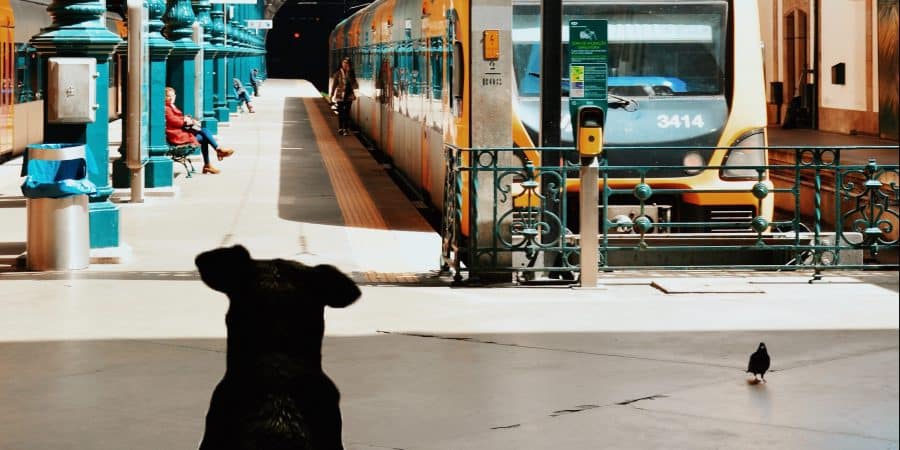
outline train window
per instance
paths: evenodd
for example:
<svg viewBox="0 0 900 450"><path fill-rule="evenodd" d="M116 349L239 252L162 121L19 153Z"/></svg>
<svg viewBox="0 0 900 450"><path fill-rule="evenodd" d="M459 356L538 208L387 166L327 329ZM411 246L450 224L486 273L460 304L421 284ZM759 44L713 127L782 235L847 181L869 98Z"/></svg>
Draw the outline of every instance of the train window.
<svg viewBox="0 0 900 450"><path fill-rule="evenodd" d="M403 72L402 62L404 49L403 51L402 47L401 43L393 53L392 60L392 92L394 97L398 97L401 92Z"/></svg>
<svg viewBox="0 0 900 450"><path fill-rule="evenodd" d="M426 99L430 97L430 66L428 58L428 41L422 40L419 49L419 59L421 70L420 82L422 87L422 93Z"/></svg>
<svg viewBox="0 0 900 450"><path fill-rule="evenodd" d="M564 23L571 19L603 18L608 20L609 89L629 90L638 95L718 95L724 92L727 2L655 4L650 2L629 4L572 4L563 6ZM515 5L513 12L512 42L516 82L521 96L538 96L540 87L540 5ZM562 71L563 93L568 86L568 27L563 27Z"/></svg>
<svg viewBox="0 0 900 450"><path fill-rule="evenodd" d="M442 98L443 70L443 43L442 38L438 37L436 38L431 38L430 47L430 68L431 80L432 98L437 99Z"/></svg>
<svg viewBox="0 0 900 450"><path fill-rule="evenodd" d="M417 42L413 44L411 50L410 65L409 80L409 84L408 88L411 95L419 95L420 71L420 65L419 60L421 57L420 46Z"/></svg>
<svg viewBox="0 0 900 450"><path fill-rule="evenodd" d="M367 80L368 78L367 68L368 60L368 47L361 47L359 50L359 63L355 66L355 70L357 70L357 77L360 79Z"/></svg>

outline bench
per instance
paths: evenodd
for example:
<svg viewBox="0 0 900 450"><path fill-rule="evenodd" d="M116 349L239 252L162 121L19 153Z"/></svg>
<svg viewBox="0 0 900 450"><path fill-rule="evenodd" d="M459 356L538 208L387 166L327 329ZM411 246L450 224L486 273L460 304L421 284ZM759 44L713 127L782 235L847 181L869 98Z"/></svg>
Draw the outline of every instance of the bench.
<svg viewBox="0 0 900 450"><path fill-rule="evenodd" d="M191 178L193 173L195 172L192 162L189 158L191 155L195 154L199 151L200 147L194 144L179 144L177 145L170 145L166 154L175 162L183 165L187 174L186 178Z"/></svg>

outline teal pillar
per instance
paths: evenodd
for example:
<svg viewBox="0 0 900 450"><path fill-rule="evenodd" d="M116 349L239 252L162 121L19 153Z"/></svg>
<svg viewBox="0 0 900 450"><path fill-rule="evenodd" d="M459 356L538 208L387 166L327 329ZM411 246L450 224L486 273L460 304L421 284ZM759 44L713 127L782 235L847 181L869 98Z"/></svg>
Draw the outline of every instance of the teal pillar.
<svg viewBox="0 0 900 450"><path fill-rule="evenodd" d="M239 19L234 25L236 39L235 40L239 52L235 59L235 68L233 78L237 78L243 82L245 81L244 70L245 72L246 49L245 34L242 26L238 23L244 19Z"/></svg>
<svg viewBox="0 0 900 450"><path fill-rule="evenodd" d="M266 70L266 61L265 57L266 53L265 48L265 36L267 35L267 31L263 30L261 35L258 33L256 42L257 46L257 50L256 67L258 68L260 77L265 78Z"/></svg>
<svg viewBox="0 0 900 450"><path fill-rule="evenodd" d="M127 124L126 126L127 114L124 113L128 108L127 104L129 100L127 96L128 88L128 78L126 74L120 81L121 85L121 91L124 96L122 100L123 108L123 113L120 119L121 123L121 130L120 145L118 149L119 157L112 164L112 186L115 188L126 188L130 186L131 172L128 168L126 162L126 153L127 143L126 138ZM127 42L123 41L117 47L115 52L116 56L125 56L119 60L127 66L127 60L128 56L127 47ZM127 73L127 67L123 72Z"/></svg>
<svg viewBox="0 0 900 450"><path fill-rule="evenodd" d="M230 57L226 65L227 69L226 83L227 103L227 108L230 113L237 113L237 99L232 86L232 80L236 71L239 50L237 41L238 37L236 33L236 20L226 22L227 45L231 46L228 53Z"/></svg>
<svg viewBox="0 0 900 450"><path fill-rule="evenodd" d="M218 134L218 121L215 115L213 103L214 87L214 62L218 53L218 48L212 44L212 30L213 26L210 14L211 6L209 0L192 0L192 6L201 25L203 30L203 48L204 52L203 71L203 105L198 105L202 110L203 125L214 134Z"/></svg>
<svg viewBox="0 0 900 450"><path fill-rule="evenodd" d="M226 69L227 49L225 46L225 39L224 4L215 4L210 14L212 23L212 36L211 41L216 49L215 51L216 57L213 63L214 68L213 81L214 86L213 99L213 108L215 116L218 122L228 122L230 119L227 104L227 93L226 88L227 76Z"/></svg>
<svg viewBox="0 0 900 450"><path fill-rule="evenodd" d="M175 45L163 37L162 32L164 25L162 20L166 7L165 0L145 0L148 8L149 26L149 33L147 37L150 64L149 73L148 131L149 149L149 159L145 167L145 188L163 187L173 186L173 162L166 154L168 150L165 135L165 96L167 59Z"/></svg>
<svg viewBox="0 0 900 450"><path fill-rule="evenodd" d="M243 53L241 60L239 75L238 77L249 91L253 90L247 85L248 81L250 66L249 61L251 52L252 52L250 40L250 34L244 25L239 25L240 32L242 37Z"/></svg>
<svg viewBox="0 0 900 450"><path fill-rule="evenodd" d="M42 29L40 34L33 36L30 42L42 57L42 65L46 65L46 59L50 57L87 57L96 59L96 77L93 81L96 92L97 107L94 121L86 124L56 124L46 123L44 129L44 143L71 143L86 144L87 158L91 159L94 170L89 172L88 177L97 187L97 195L91 198L89 206L90 236L90 248L119 247L119 209L108 200L113 191L110 184L108 138L109 127L108 122L109 100L108 89L110 56L121 41L118 36L107 29L104 22L105 4L98 0L55 0L46 8L52 19L51 25ZM42 91L47 92L47 79ZM45 118L48 105L45 101Z"/></svg>
<svg viewBox="0 0 900 450"><path fill-rule="evenodd" d="M202 117L201 105L195 105L195 85L194 78L195 74L194 59L201 47L194 43L192 39L192 25L196 20L189 0L169 0L163 19L165 26L163 30L164 36L172 42L174 46L170 55L167 66L167 83L176 90L177 94L175 103L184 114L197 118Z"/></svg>

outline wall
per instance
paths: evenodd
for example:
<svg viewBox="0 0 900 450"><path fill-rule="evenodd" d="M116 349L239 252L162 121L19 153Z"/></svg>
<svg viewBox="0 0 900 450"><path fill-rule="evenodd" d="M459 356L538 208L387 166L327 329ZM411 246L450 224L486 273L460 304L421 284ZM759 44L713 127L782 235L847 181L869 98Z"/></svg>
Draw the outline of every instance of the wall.
<svg viewBox="0 0 900 450"><path fill-rule="evenodd" d="M858 134L878 135L880 131L879 118L879 104L877 9L875 5L879 2L892 0L821 0L819 69L821 73L814 78L819 90L819 103L818 126L819 130L848 134ZM784 52L784 13L795 8L807 9L809 16L809 54L812 61L815 40L814 19L816 13L813 0L758 0L765 51L767 101L771 99L769 81L785 81ZM844 85L832 84L831 67L840 62L846 63ZM775 106L769 104L769 123L774 126L776 114ZM784 106L779 117L783 120L785 116Z"/></svg>
<svg viewBox="0 0 900 450"><path fill-rule="evenodd" d="M51 22L47 9L51 0L31 0L27 1L19 0L14 0L10 2L14 12L16 21L15 34L15 42L19 43L28 42L35 35L40 33L42 27L48 26Z"/></svg>
<svg viewBox="0 0 900 450"><path fill-rule="evenodd" d="M821 60L819 129L843 133L878 134L877 105L871 100L877 97L877 82L874 78L877 73L877 62L874 57L875 35L872 31L874 22L873 9L871 0L829 0L823 4L821 15L821 29L830 31L823 32L821 38ZM840 62L846 63L846 80L844 85L832 84L831 67Z"/></svg>
<svg viewBox="0 0 900 450"><path fill-rule="evenodd" d="M44 122L43 109L44 102L41 100L31 102L15 104L14 125L15 132L13 145L13 154L17 155L22 153L28 144L43 143L43 126Z"/></svg>
<svg viewBox="0 0 900 450"><path fill-rule="evenodd" d="M823 32L821 38L821 56L820 65L822 72L820 98L822 107L866 111L866 64L871 58L867 55L865 33L867 19L864 0L829 0L821 12L821 30L832 30L832 32ZM831 66L841 62L846 63L846 85L831 84Z"/></svg>

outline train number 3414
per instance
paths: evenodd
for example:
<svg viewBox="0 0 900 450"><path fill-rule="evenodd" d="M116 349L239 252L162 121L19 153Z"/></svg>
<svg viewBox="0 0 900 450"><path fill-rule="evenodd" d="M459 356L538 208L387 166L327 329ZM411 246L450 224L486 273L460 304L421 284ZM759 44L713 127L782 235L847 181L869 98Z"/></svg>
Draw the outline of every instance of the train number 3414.
<svg viewBox="0 0 900 450"><path fill-rule="evenodd" d="M702 115L698 114L693 116L686 114L681 115L677 114L667 115L661 114L657 116L657 128L700 128L704 127L704 121Z"/></svg>

